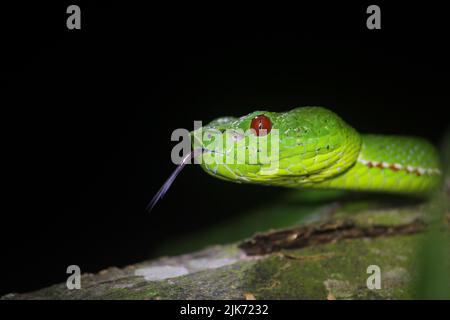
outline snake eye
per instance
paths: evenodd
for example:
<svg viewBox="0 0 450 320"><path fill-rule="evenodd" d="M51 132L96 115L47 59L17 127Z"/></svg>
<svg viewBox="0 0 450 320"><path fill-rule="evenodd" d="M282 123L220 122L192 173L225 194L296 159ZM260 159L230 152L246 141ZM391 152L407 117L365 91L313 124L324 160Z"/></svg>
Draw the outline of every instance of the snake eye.
<svg viewBox="0 0 450 320"><path fill-rule="evenodd" d="M270 133L272 126L272 124L269 118L264 115L259 115L252 119L251 125L251 129L254 129L257 136L261 136ZM259 132L261 131L259 130L265 130L263 131Z"/></svg>

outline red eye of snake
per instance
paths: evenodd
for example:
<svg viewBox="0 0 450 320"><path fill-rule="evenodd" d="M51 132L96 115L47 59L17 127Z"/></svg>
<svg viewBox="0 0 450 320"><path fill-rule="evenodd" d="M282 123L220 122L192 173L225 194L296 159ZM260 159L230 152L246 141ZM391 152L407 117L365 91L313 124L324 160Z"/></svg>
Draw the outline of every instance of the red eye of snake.
<svg viewBox="0 0 450 320"><path fill-rule="evenodd" d="M254 129L257 136L262 136L267 134L271 132L272 124L269 118L264 115L259 115L252 119L251 125L251 129Z"/></svg>

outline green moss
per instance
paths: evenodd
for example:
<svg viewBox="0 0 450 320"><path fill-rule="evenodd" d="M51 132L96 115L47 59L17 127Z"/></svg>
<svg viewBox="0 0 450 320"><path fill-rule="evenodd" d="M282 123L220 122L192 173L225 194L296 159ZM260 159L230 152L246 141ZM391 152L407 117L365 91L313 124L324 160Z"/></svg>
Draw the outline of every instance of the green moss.
<svg viewBox="0 0 450 320"><path fill-rule="evenodd" d="M424 216L418 210L416 214L411 214L411 209L384 209L382 210L371 210L365 211L357 215L352 215L352 219L356 222L356 224L362 227L367 226L376 225L393 226L405 224L409 223L413 221L418 218ZM336 217L346 216L346 213L336 214Z"/></svg>
<svg viewBox="0 0 450 320"><path fill-rule="evenodd" d="M329 244L297 250L290 250L270 257L259 262L247 275L248 290L253 292L258 299L316 299L363 298L378 297L399 299L411 297L412 293L407 282L415 271L411 266L413 265L414 249L420 236L401 236L393 238L365 239L359 239ZM381 268L382 280L382 290L369 290L366 285L367 278L371 275L366 272L369 265L377 265Z"/></svg>

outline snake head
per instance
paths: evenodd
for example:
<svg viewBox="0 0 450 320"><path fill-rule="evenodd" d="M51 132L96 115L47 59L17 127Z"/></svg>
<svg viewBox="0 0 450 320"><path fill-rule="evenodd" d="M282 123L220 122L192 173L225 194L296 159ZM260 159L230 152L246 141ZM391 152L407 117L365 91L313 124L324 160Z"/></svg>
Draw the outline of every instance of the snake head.
<svg viewBox="0 0 450 320"><path fill-rule="evenodd" d="M192 132L194 149L202 148L201 160L197 160L206 172L219 178L231 181L286 186L313 183L338 174L344 171L355 163L358 156L361 144L361 139L358 133L333 112L321 107L303 107L280 113L265 111L256 111L239 118L229 117L222 117L211 122L207 125Z"/></svg>

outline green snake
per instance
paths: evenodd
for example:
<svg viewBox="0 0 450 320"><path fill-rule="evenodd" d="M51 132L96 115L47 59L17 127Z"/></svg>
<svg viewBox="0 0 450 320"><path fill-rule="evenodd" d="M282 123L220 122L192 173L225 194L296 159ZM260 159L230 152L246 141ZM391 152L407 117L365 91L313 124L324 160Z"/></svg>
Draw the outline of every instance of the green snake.
<svg viewBox="0 0 450 320"><path fill-rule="evenodd" d="M375 191L420 195L427 194L439 185L441 178L440 160L436 149L430 142L418 137L387 135L361 134L333 112L323 107L300 107L286 112L256 111L239 118L225 117L217 119L201 128L202 135L193 139L195 148L202 150L192 157L204 156L201 166L211 176L233 182L299 188L343 189L348 190ZM275 167L270 160L258 161L249 162L251 154L262 150L249 148L250 138L269 141L275 131L278 135L279 147ZM234 141L234 145L223 152L214 152L214 147L224 141ZM166 192L176 175L174 174L151 203L151 207ZM245 155L241 162L227 163L223 160L226 155L235 161L239 153ZM225 139L215 143L209 132L219 132ZM258 129L268 129L264 135L258 135ZM191 134L195 137L195 131Z"/></svg>

